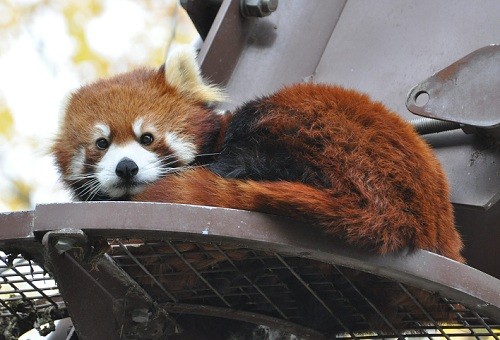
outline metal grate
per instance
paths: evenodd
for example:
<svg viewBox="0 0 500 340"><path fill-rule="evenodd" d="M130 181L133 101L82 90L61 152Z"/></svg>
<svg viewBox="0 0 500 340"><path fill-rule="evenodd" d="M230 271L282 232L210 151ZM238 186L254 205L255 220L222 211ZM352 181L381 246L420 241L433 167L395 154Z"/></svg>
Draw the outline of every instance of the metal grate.
<svg viewBox="0 0 500 340"><path fill-rule="evenodd" d="M422 339L500 339L500 324L454 301L375 275L299 257L223 244L177 241L153 241L112 239L110 255L118 266L123 269L149 293L151 297L174 316L190 314L232 319L237 311L245 313L246 321L257 323L267 317L283 321L283 329L288 330L290 324L342 339L382 339L393 338ZM13 259L2 256L0 260L1 291L0 296L1 327L2 333L17 335L36 326L67 316L64 302L53 279L44 269L19 256ZM248 316L262 316L253 320Z"/></svg>
<svg viewBox="0 0 500 340"><path fill-rule="evenodd" d="M41 334L48 334L53 328L53 321L67 316L63 299L60 294L56 283L44 269L20 256L13 257L8 257L1 253L0 260L0 339L9 338L15 338L30 329L38 327Z"/></svg>
<svg viewBox="0 0 500 340"><path fill-rule="evenodd" d="M111 240L111 257L159 303L171 312L199 313L202 305L205 314L212 309L218 316L229 317L234 310L247 312L251 315L261 315L278 319L318 331L323 334L348 339L415 338L438 339L464 338L487 339L500 339L500 324L469 309L454 301L375 275L299 257L225 245L179 241Z"/></svg>

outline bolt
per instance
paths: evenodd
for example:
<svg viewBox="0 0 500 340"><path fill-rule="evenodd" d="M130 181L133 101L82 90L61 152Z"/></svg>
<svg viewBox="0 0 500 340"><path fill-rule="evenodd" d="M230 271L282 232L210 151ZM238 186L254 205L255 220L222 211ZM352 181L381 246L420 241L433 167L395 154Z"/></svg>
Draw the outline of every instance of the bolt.
<svg viewBox="0 0 500 340"><path fill-rule="evenodd" d="M58 252L60 254L61 254L72 249L73 248L76 241L74 239L68 238L59 238L55 244L54 247Z"/></svg>
<svg viewBox="0 0 500 340"><path fill-rule="evenodd" d="M139 323L144 323L149 321L150 314L148 309L142 308L140 309L136 309L131 312L131 317L134 322Z"/></svg>
<svg viewBox="0 0 500 340"><path fill-rule="evenodd" d="M279 0L240 0L240 8L241 14L245 17L264 17L269 15L277 9Z"/></svg>
<svg viewBox="0 0 500 340"><path fill-rule="evenodd" d="M459 129L461 128L459 123L437 120L438 119L422 118L418 118L411 121L410 122L418 133L422 135L430 134L435 133L452 130Z"/></svg>

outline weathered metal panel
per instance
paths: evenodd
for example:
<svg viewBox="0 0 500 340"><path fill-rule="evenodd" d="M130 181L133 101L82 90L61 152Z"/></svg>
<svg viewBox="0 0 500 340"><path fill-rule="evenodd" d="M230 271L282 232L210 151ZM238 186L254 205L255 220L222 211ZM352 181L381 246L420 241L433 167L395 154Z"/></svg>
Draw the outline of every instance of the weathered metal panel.
<svg viewBox="0 0 500 340"><path fill-rule="evenodd" d="M475 50L487 45L500 42L500 2L496 0L483 0L479 1L461 0L436 1L432 0L381 0L377 1L365 0L349 0L346 5L329 43L316 70L315 81L335 83L369 93L375 100L379 100L408 120L415 118L405 107L406 97L412 87L426 78Z"/></svg>
<svg viewBox="0 0 500 340"><path fill-rule="evenodd" d="M455 122L480 128L489 129L500 127L500 45L488 45L469 54L428 78L413 88L408 95L406 105L411 112L421 116ZM421 96L425 99L420 100Z"/></svg>
<svg viewBox="0 0 500 340"><path fill-rule="evenodd" d="M210 79L223 83L227 82L227 92L231 102L224 108L231 108L246 100L275 91L286 84L301 82L313 74L334 29L346 1L334 0L319 0L311 1L281 0L276 12L265 18L237 18L241 23L235 22L231 23L235 28L234 33L226 29L217 32L217 27L213 27L201 51L203 72ZM226 54L233 55L235 49L243 51L229 79L222 79L217 76L218 71L214 71L210 65L218 63L225 67L233 65L230 57L228 64ZM242 45L238 43L231 43L234 39L233 35L238 35L242 24L248 32ZM211 35L221 40L222 44L214 44ZM203 54L206 49L212 56Z"/></svg>
<svg viewBox="0 0 500 340"><path fill-rule="evenodd" d="M18 212L12 212L0 213L0 241L5 242L9 240L28 239L33 237L32 229L33 227L33 211L20 211Z"/></svg>

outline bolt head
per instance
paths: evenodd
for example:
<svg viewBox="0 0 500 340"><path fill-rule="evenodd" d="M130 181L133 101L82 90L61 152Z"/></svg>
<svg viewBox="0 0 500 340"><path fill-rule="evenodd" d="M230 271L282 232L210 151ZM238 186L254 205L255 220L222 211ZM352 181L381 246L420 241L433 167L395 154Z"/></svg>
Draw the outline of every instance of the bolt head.
<svg viewBox="0 0 500 340"><path fill-rule="evenodd" d="M144 308L139 308L141 309L136 309L131 312L131 317L134 322L139 323L144 323L149 321L150 315L149 310Z"/></svg>
<svg viewBox="0 0 500 340"><path fill-rule="evenodd" d="M278 5L278 0L241 0L241 12L244 17L264 17L269 15L277 9Z"/></svg>
<svg viewBox="0 0 500 340"><path fill-rule="evenodd" d="M73 248L76 242L74 239L66 238L59 238L56 242L54 246L54 247L58 252L60 254L70 250Z"/></svg>

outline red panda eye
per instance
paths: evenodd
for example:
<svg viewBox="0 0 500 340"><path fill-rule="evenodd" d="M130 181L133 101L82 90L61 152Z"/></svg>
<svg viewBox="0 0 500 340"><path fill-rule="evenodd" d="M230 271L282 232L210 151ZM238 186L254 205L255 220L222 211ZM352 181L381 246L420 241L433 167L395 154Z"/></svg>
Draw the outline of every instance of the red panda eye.
<svg viewBox="0 0 500 340"><path fill-rule="evenodd" d="M103 150L108 148L109 146L109 142L104 138L100 138L96 140L96 145L98 149Z"/></svg>
<svg viewBox="0 0 500 340"><path fill-rule="evenodd" d="M151 144L152 143L154 139L151 133L144 133L140 138L140 142L141 144L146 146Z"/></svg>

